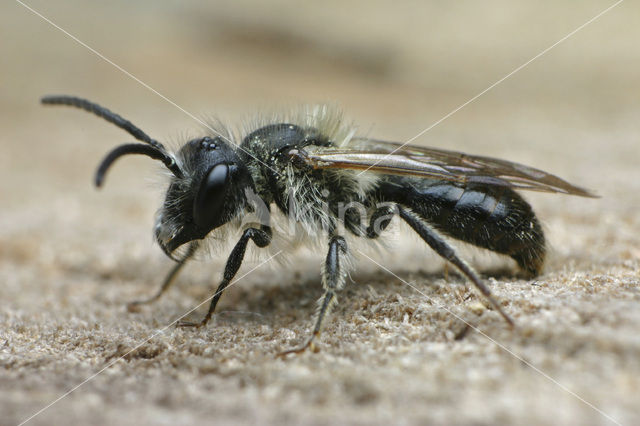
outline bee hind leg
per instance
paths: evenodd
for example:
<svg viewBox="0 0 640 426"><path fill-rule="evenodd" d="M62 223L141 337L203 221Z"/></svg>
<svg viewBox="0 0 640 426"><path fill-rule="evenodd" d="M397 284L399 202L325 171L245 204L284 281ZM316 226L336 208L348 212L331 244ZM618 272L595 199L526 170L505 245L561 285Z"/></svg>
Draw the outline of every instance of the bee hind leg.
<svg viewBox="0 0 640 426"><path fill-rule="evenodd" d="M454 265L465 275L471 280L476 287L511 326L514 326L514 322L511 318L502 308L492 295L490 290L484 283L476 272L464 261L459 257L452 246L447 243L433 228L420 217L409 209L399 207L399 213L401 217L413 230L417 232L424 241L435 251L442 257Z"/></svg>
<svg viewBox="0 0 640 426"><path fill-rule="evenodd" d="M314 343L315 338L319 336L326 316L330 313L332 307L336 301L336 293L343 288L346 280L347 270L345 263L347 255L347 245L345 240L342 236L334 235L329 242L329 248L326 259L322 269L322 281L325 291L323 296L319 299L315 325L312 334L306 343L299 348L288 350L277 355L283 357L289 354L299 354L309 349L316 352L317 348Z"/></svg>

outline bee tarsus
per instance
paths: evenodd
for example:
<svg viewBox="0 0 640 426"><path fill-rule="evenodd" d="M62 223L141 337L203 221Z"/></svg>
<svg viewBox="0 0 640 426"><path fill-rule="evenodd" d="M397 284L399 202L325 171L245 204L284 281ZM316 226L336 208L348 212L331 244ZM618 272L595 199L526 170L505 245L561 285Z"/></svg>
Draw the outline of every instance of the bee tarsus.
<svg viewBox="0 0 640 426"><path fill-rule="evenodd" d="M127 309L130 311L136 311L140 305L149 304L154 302L160 298L175 281L180 271L189 259L191 259L197 248L197 244L191 243L187 252L183 258L176 263L166 277L158 291L152 296L146 299L132 301L127 304Z"/></svg>
<svg viewBox="0 0 640 426"><path fill-rule="evenodd" d="M264 248L271 242L271 228L266 226L259 228L249 228L244 231L242 236L233 249L227 261L224 271L222 280L212 297L208 311L204 318L199 322L195 323L186 321L180 321L175 324L179 327L191 327L196 326L200 327L206 325L212 317L218 302L227 286L231 283L242 263L249 240L253 240L257 247Z"/></svg>

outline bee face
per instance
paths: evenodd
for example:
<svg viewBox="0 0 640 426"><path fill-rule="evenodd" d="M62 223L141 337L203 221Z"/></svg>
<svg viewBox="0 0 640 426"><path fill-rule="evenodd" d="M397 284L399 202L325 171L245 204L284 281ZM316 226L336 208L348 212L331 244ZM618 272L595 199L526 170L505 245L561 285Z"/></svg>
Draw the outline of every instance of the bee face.
<svg viewBox="0 0 640 426"><path fill-rule="evenodd" d="M230 221L246 203L243 188L252 185L250 175L233 149L220 138L203 137L189 141L178 151L176 160L184 174L184 177L172 177L162 206L156 217L155 234L158 244L169 257L180 246L191 241L205 238L208 233Z"/></svg>

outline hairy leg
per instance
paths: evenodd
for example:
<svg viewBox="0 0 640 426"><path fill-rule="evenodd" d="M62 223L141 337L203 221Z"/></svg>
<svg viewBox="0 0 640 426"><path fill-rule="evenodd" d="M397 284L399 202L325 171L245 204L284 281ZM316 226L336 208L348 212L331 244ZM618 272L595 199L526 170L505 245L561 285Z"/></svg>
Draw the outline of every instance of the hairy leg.
<svg viewBox="0 0 640 426"><path fill-rule="evenodd" d="M229 257L226 264L223 275L223 279L212 297L208 311L204 318L199 322L195 322L181 321L176 324L180 327L200 327L206 325L211 318L215 310L217 304L224 290L231 282L241 265L246 251L247 245L249 240L253 240L256 245L261 248L266 247L271 241L271 228L263 225L260 229L256 228L249 228L244 231L240 239L236 244Z"/></svg>
<svg viewBox="0 0 640 426"><path fill-rule="evenodd" d="M315 325L312 334L307 342L302 347L283 352L278 356L284 356L291 353L301 353L308 349L315 350L314 339L320 334L324 320L329 313L333 304L335 303L336 293L343 288L346 280L347 271L345 263L347 254L347 247L345 239L341 236L332 236L329 242L329 247L326 259L322 269L322 283L325 291L318 303L318 307Z"/></svg>
<svg viewBox="0 0 640 426"><path fill-rule="evenodd" d="M399 214L420 236L432 249L445 259L454 265L465 275L469 278L483 295L488 299L491 304L503 317L512 327L514 323L510 316L503 310L499 304L493 297L489 289L484 283L476 272L464 261L458 256L453 247L446 242L440 235L419 216L410 210L399 206Z"/></svg>

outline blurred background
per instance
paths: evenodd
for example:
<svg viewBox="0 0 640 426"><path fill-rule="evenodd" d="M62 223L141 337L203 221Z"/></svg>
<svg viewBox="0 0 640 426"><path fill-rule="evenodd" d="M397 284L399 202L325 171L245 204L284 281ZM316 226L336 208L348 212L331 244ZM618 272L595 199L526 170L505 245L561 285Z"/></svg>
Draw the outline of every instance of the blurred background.
<svg viewBox="0 0 640 426"><path fill-rule="evenodd" d="M79 314L99 294L112 304L119 297L88 286L84 291L64 281L66 277L85 273L84 283L96 274L108 280L117 269L121 279L157 282L157 269L167 267L162 254L150 238L152 219L163 189L151 183L158 167L146 158L128 158L116 164L101 192L92 188L92 173L105 152L131 137L106 122L77 110L39 106L39 98L46 94L71 94L91 99L126 117L156 139L176 143L202 132L198 122L124 72L123 69L197 118L216 116L234 125L266 108L321 102L336 103L365 133L378 138L403 142L417 135L609 7L614 1L561 1L515 2L506 0L441 2L331 1L318 2L276 1L123 1L99 2L30 0L25 3L42 17L17 2L7 1L0 8L0 261L4 283L0 291L0 310L38 320L63 297L67 309ZM546 227L555 255L549 262L550 271L614 266L634 275L640 261L640 170L640 35L638 2L623 2L416 139L413 143L508 159L546 170L603 196L597 200L527 193ZM424 267L424 251L390 253L389 264L397 257L407 269ZM194 275L193 281L206 281L223 260L215 258L211 269ZM114 62L108 63L88 47ZM308 276L318 274L315 263Z"/></svg>

